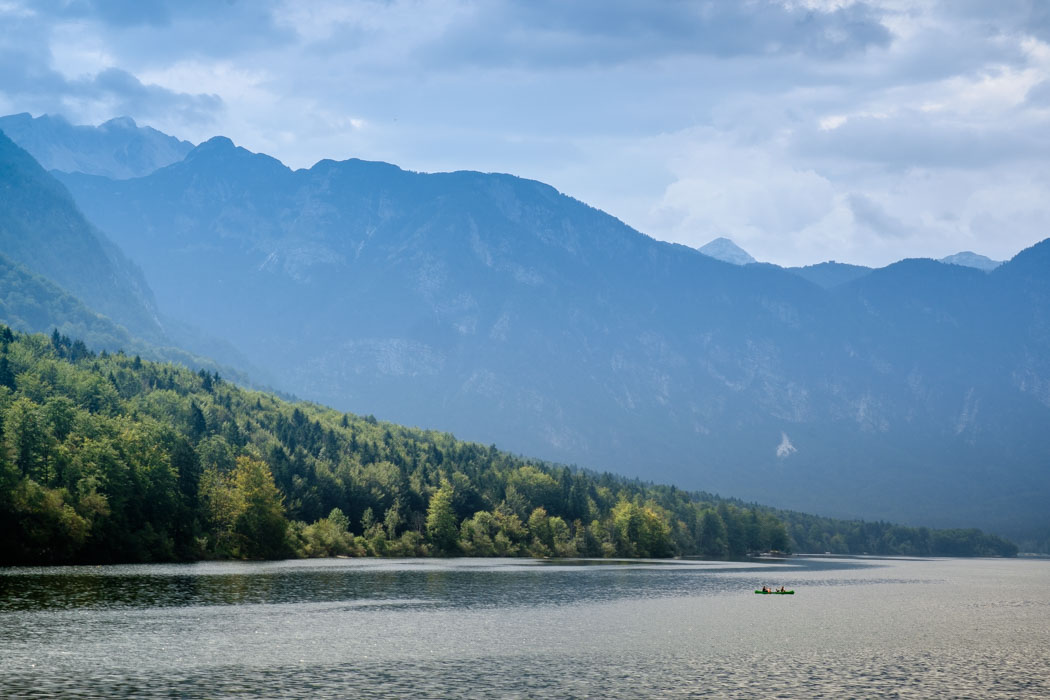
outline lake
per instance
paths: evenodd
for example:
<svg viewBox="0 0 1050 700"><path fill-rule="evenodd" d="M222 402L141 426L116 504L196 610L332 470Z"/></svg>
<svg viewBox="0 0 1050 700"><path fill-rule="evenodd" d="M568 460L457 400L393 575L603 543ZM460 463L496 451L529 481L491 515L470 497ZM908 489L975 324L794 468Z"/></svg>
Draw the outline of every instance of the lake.
<svg viewBox="0 0 1050 700"><path fill-rule="evenodd" d="M595 697L829 697L1050 697L1050 560L871 559L794 557L790 559L739 563L679 561L391 560L315 560L25 569L0 569L0 688L4 697L224 697ZM796 589L794 596L753 595L764 584Z"/></svg>

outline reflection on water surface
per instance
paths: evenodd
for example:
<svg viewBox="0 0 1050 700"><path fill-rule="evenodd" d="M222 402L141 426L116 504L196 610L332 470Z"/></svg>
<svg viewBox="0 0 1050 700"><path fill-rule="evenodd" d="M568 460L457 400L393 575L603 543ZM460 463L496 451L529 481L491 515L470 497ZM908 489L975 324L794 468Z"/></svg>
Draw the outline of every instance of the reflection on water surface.
<svg viewBox="0 0 1050 700"><path fill-rule="evenodd" d="M530 560L337 560L0 570L0 684L6 696L154 696L592 697L780 695L794 697L979 695L1005 697L1050 696L1045 674L1032 671L1050 666L1050 562L941 560L793 559L767 563L534 561ZM796 596L755 596L752 591L763 584L796 588Z"/></svg>

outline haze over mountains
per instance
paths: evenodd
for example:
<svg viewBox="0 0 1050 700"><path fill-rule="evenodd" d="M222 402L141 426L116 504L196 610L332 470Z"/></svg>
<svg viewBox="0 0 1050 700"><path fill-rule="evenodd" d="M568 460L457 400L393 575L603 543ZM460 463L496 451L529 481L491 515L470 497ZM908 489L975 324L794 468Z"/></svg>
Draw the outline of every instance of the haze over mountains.
<svg viewBox="0 0 1050 700"><path fill-rule="evenodd" d="M180 160L140 177L120 180L99 175L59 174L83 212L141 268L163 313L230 341L281 388L339 408L432 428L529 454L816 512L938 525L980 525L1011 536L1044 537L1050 446L1050 335L1050 241L1037 245L990 272L928 260L908 260L877 270L831 262L789 270L766 264L729 264L683 246L659 242L543 184L510 176L465 172L422 175L382 163L325 161L295 172L268 156L248 152L219 137L199 145Z"/></svg>
<svg viewBox="0 0 1050 700"><path fill-rule="evenodd" d="M964 251L939 259L943 263L952 264L975 268L985 271L990 271L1001 265L1003 261L997 261L971 251Z"/></svg>
<svg viewBox="0 0 1050 700"><path fill-rule="evenodd" d="M862 277L874 268L864 266L828 261L807 266L786 268L821 286L828 288ZM738 265L752 264L757 262L750 254L728 238L720 237L697 249L702 253L710 257ZM955 254L940 258L938 262L973 268L989 272L1003 263L970 251L963 251Z"/></svg>
<svg viewBox="0 0 1050 700"><path fill-rule="evenodd" d="M159 339L162 334L152 293L139 268L129 261L122 252L85 220L67 191L28 154L0 132L0 252L13 262L22 264L52 280L97 310L146 338Z"/></svg>
<svg viewBox="0 0 1050 700"><path fill-rule="evenodd" d="M96 174L120 179L146 175L161 167L182 160L193 147L191 143L174 138L149 127L139 127L131 117L121 117L110 120L96 127L71 124L61 116L45 115L35 118L26 113L0 117L0 130L34 157L45 169Z"/></svg>
<svg viewBox="0 0 1050 700"><path fill-rule="evenodd" d="M19 331L48 332L56 328L64 335L83 340L96 350L127 350L153 359L177 361L195 368L222 369L229 377L245 381L251 372L258 383L266 378L226 342L203 335L195 326L160 314L153 294L139 267L129 260L110 239L85 219L65 188L22 149L0 132L0 307L4 321Z"/></svg>

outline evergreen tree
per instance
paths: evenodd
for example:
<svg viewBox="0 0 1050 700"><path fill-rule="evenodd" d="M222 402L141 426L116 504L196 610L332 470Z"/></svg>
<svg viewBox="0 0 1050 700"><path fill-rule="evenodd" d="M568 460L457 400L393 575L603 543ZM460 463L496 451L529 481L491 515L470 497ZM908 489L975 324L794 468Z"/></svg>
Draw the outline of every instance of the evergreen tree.
<svg viewBox="0 0 1050 700"><path fill-rule="evenodd" d="M713 510L706 510L702 516L701 525L700 551L703 555L716 558L724 556L728 550L727 531L724 523L718 513Z"/></svg>
<svg viewBox="0 0 1050 700"><path fill-rule="evenodd" d="M15 383L15 377L8 359L6 355L0 356L0 386L3 386L13 390L16 388Z"/></svg>

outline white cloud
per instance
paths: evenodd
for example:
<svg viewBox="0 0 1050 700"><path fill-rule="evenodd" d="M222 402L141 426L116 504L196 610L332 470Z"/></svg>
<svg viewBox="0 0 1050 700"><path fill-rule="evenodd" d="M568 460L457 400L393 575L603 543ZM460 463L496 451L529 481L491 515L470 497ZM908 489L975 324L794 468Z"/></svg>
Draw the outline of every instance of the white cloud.
<svg viewBox="0 0 1050 700"><path fill-rule="evenodd" d="M823 117L819 120L819 128L822 130L831 130L837 128L843 124L848 120L848 116L839 114L834 115L830 115Z"/></svg>
<svg viewBox="0 0 1050 700"><path fill-rule="evenodd" d="M873 265L917 255L941 256L967 248L1001 259L1047 235L1050 203L1045 164L1050 156L1050 16L1028 1L998 3L819 0L667 4L612 0L590 3L424 0L216 3L205 0L148 3L35 3L0 0L0 103L9 111L62 112L74 122L98 122L126 111L140 122L197 142L221 132L250 149L268 152L296 168L323 158L361 157L391 161L410 169L503 171L544 180L658 238L698 245L725 234L761 260L797 265L830 258Z"/></svg>
<svg viewBox="0 0 1050 700"><path fill-rule="evenodd" d="M57 24L52 30L51 53L51 66L68 79L75 79L97 74L118 64L118 59L112 54L101 36L85 30L81 22Z"/></svg>
<svg viewBox="0 0 1050 700"><path fill-rule="evenodd" d="M783 459L797 452L797 450L794 446L785 432L782 432L782 439L776 449L776 457Z"/></svg>
<svg viewBox="0 0 1050 700"><path fill-rule="evenodd" d="M672 158L671 169L676 179L670 184L642 228L660 237L698 246L718 236L727 236L742 246L756 245L764 248L767 256L776 246L776 239L797 241L797 235L826 217L835 206L835 186L812 169L801 169L766 148L732 144L728 135L710 130L691 130L686 133L667 137L677 152Z"/></svg>

